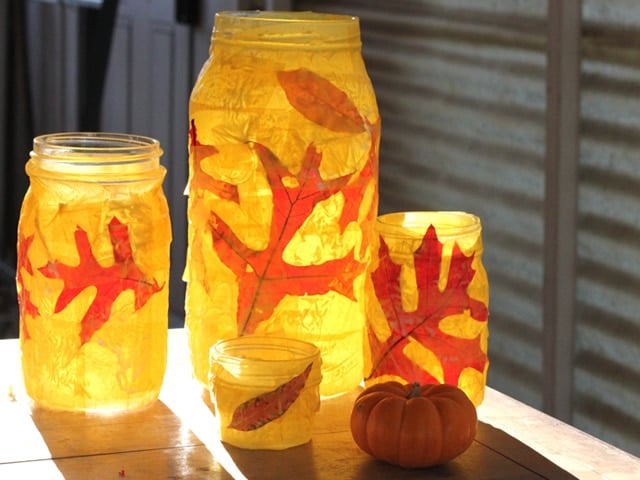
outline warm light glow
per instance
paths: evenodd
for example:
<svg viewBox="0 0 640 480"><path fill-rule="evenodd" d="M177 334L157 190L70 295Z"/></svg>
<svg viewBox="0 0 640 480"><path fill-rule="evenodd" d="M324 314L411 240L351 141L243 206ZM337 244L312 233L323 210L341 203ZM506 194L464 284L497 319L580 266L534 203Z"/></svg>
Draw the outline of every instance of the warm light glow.
<svg viewBox="0 0 640 480"><path fill-rule="evenodd" d="M321 380L321 361L319 349L312 344L297 340L277 337L245 336L217 343L211 350L210 389L211 397L214 402L222 440L238 447L249 449L270 449L279 450L303 444L310 440L314 418L320 407L319 385Z"/></svg>
<svg viewBox="0 0 640 480"><path fill-rule="evenodd" d="M366 374L367 384L388 380L428 383L448 383L462 388L476 405L482 403L488 366L487 352L489 291L487 275L481 260L482 250L481 227L479 219L472 215L459 212L402 212L380 216L377 223L380 245L377 260L371 266L367 291L368 353L366 357Z"/></svg>
<svg viewBox="0 0 640 480"><path fill-rule="evenodd" d="M34 421L30 418L31 410L16 361L20 358L19 344L12 340L0 340L0 398L0 422L2 429L0 436L0 469L2 473L2 478L21 478L24 466L23 462L11 463L17 461L16 452L28 452L31 459L43 459L50 458L51 454L48 444ZM39 478L64 479L54 462L32 462L31 471ZM30 420L25 423L24 419Z"/></svg>
<svg viewBox="0 0 640 480"><path fill-rule="evenodd" d="M221 440L219 434L219 425L218 420L214 414L200 398L201 389L200 385L192 385L192 389L180 392L177 396L163 398L164 403L181 419L181 431L184 431L185 438L189 440L191 435L195 435L205 446L212 456L215 462L221 466L234 480L247 480L247 478L241 471Z"/></svg>
<svg viewBox="0 0 640 480"><path fill-rule="evenodd" d="M288 12L286 22L272 12L238 16L221 14L216 17L211 58L202 71L190 100L189 244L185 277L187 282L186 319L196 377L206 385L209 347L220 339L249 334L300 338L318 345L323 355L323 396L344 392L356 387L362 379L365 269L372 255L371 245L378 200L377 182L380 121L373 91L361 58L358 20L351 17Z"/></svg>
<svg viewBox="0 0 640 480"><path fill-rule="evenodd" d="M39 406L75 410L138 408L154 400L158 395L166 365L170 223L167 205L161 187L164 170L159 164L160 147L153 143L141 146L147 162L127 157L131 152L111 151L111 144L98 151L85 149L75 144L63 146L52 136L35 139L36 147L27 167L31 182L22 206L18 236L18 288L21 314L20 329L23 373L28 394ZM111 168L114 163L121 166L119 174ZM136 166L126 169L127 160Z"/></svg>

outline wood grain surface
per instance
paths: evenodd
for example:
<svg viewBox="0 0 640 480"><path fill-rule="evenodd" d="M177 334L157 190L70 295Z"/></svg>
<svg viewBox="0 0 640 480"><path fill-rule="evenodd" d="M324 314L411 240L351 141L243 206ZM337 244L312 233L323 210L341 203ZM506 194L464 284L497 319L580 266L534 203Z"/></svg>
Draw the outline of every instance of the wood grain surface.
<svg viewBox="0 0 640 480"><path fill-rule="evenodd" d="M512 423L537 421L551 432L548 441L568 435L587 449L591 441L594 448L603 444L558 421L546 420L542 414L488 388L485 403L479 409L479 429L475 441L467 451L448 464L430 469L408 470L381 462L360 451L352 439L349 428L350 411L358 391L323 401L315 423L312 441L305 445L281 451L245 450L221 443L217 435L217 425L207 393L192 379L184 332L178 329L170 335L169 366L160 399L148 408L127 413L105 414L54 411L32 408L22 386L19 364L19 346L16 340L0 340L0 393L0 479L40 478L45 479L325 479L386 479L469 479L480 480L606 478L592 468L587 472L594 476L574 476L505 430ZM622 457L629 473L640 472L640 461L633 456ZM508 422L500 426L500 411L504 411ZM582 465L595 465L585 453Z"/></svg>

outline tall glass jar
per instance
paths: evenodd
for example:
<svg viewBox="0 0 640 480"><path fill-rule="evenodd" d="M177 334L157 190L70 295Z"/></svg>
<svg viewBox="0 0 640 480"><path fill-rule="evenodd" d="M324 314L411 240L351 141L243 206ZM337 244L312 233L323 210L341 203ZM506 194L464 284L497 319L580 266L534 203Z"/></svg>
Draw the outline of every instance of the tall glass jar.
<svg viewBox="0 0 640 480"><path fill-rule="evenodd" d="M411 383L447 383L461 388L477 407L483 400L489 362L487 355L488 340L489 290L488 276L482 262L483 249L480 218L467 212L444 211L418 212L396 212L379 216L377 222L379 241L378 253L371 265L367 293L367 315L366 384L395 380Z"/></svg>
<svg viewBox="0 0 640 480"><path fill-rule="evenodd" d="M17 283L20 306L20 337L23 373L27 393L37 405L50 408L74 410L124 409L141 407L157 399L166 366L170 229L168 206L162 188L165 169L158 161L162 151L156 140L142 136L100 133L61 133L36 137L26 170L30 178L30 186L23 201L18 228L18 260Z"/></svg>
<svg viewBox="0 0 640 480"><path fill-rule="evenodd" d="M202 70L190 98L189 242L186 273L186 322L196 377L206 386L209 348L218 340L248 334L294 337L316 344L323 354L322 395L331 395L353 389L363 378L364 281L378 204L378 154L380 122L374 93L361 56L359 22L356 17L306 12L224 12L216 15L209 58Z"/></svg>

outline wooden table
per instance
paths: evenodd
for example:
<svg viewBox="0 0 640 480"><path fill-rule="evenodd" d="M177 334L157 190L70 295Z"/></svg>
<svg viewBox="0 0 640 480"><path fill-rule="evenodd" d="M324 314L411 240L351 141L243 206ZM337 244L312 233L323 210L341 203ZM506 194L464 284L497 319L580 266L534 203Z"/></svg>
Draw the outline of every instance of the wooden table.
<svg viewBox="0 0 640 480"><path fill-rule="evenodd" d="M170 332L168 370L159 401L149 408L128 414L102 415L45 411L31 408L22 386L19 361L19 345L17 340L0 340L0 479L198 479L202 478L295 479L413 479L417 478L482 479L629 479L640 479L640 459L615 448L492 389L487 390L485 402L478 409L480 421L478 435L469 450L448 465L426 470L405 470L374 460L359 450L351 438L347 421L357 391L322 402L311 443L283 451L252 451L239 449L220 442L216 434L216 420L199 386L192 380L184 331L179 329Z"/></svg>

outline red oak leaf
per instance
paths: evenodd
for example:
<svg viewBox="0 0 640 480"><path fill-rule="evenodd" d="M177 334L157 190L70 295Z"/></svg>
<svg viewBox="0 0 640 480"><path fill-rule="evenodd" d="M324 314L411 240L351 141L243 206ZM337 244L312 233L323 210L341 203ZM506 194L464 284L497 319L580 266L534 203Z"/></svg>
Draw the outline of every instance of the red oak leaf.
<svg viewBox="0 0 640 480"><path fill-rule="evenodd" d="M378 171L378 151L380 135L380 119L374 124L368 124L371 134L371 142L366 163L361 170L355 179L352 180L348 188L345 188L342 192L345 198L345 204L339 222L342 232L346 228L349 223L358 220L359 208L362 200L362 196L369 182L373 182L374 194L375 201L372 201L364 219L364 222L372 226L375 222L378 210L378 180L376 172ZM372 244L372 236L375 231L374 228L362 229L363 236L360 247L359 257L363 258L366 248Z"/></svg>
<svg viewBox="0 0 640 480"><path fill-rule="evenodd" d="M57 261L52 261L38 270L47 278L58 278L64 280L64 286L55 305L54 312L59 313L81 292L92 285L96 288L96 294L81 322L80 340L82 345L90 341L94 333L98 330L109 320L113 303L121 292L133 289L135 300L135 310L142 308L151 296L162 289L155 279L151 280L139 269L134 260L127 225L122 223L114 216L108 226L114 257L114 265L105 268L99 264L94 255L86 231L78 227L74 233L75 241L80 260L77 266L69 266Z"/></svg>
<svg viewBox="0 0 640 480"><path fill-rule="evenodd" d="M365 131L364 122L357 109L345 93L326 79L311 71L304 69L277 72L277 78L285 93L290 104L305 117L315 123L333 131L349 133L361 133Z"/></svg>
<svg viewBox="0 0 640 480"><path fill-rule="evenodd" d="M306 367L304 371L273 390L262 394L248 400L237 407L234 412L229 427L235 429L243 431L255 430L282 416L298 398L304 387L311 371L313 362Z"/></svg>
<svg viewBox="0 0 640 480"><path fill-rule="evenodd" d="M488 310L485 304L470 297L466 291L475 273L472 264L474 255L465 256L457 244L454 245L446 287L441 292L438 286L442 256L442 245L439 241L434 227L430 225L419 248L414 254L414 261L418 294L418 305L416 311L408 312L402 308L400 277L401 266L391 260L388 247L381 236L379 252L380 265L371 275L376 295L385 314L392 334L384 341L380 341L371 327L367 328L371 349L373 367L369 379L388 374L396 375L421 383L439 383L429 373L404 355L403 349L412 338L433 352L442 362L445 383L456 385L463 369L470 367L482 373L487 363L487 354L481 350L479 336L472 339L459 338L444 333L439 327L440 321L448 316L468 312L477 321L487 322Z"/></svg>
<svg viewBox="0 0 640 480"><path fill-rule="evenodd" d="M322 156L312 145L308 148L299 174L293 174L281 164L275 155L264 146L256 143L254 149L259 159L263 163L272 192L274 205L269 242L265 250L257 251L246 247L225 222L212 212L210 222L214 247L220 258L237 276L239 291L243 293L238 297L237 320L240 334L252 333L260 322L270 317L278 303L287 295L324 294L332 290L354 300L353 281L362 271L363 266L354 260L353 249L346 256L317 265L297 266L286 263L283 259L283 251L319 201L329 198L347 184L350 177L344 176L329 180L322 179L318 169ZM284 182L284 178L296 180Z"/></svg>
<svg viewBox="0 0 640 480"><path fill-rule="evenodd" d="M193 168L192 177L190 180L190 185L191 191L195 191L199 189L204 189L217 194L221 198L238 202L238 193L237 186L213 178L202 169L201 163L204 158L220 153L215 146L201 144L197 138L197 131L195 122L192 118L191 123L191 127L189 131L190 141L190 145L193 155Z"/></svg>
<svg viewBox="0 0 640 480"><path fill-rule="evenodd" d="M33 268L28 255L28 251L34 239L34 235L24 237L20 232L18 244L18 253L17 272L16 279L18 287L18 300L20 311L21 337L27 341L30 337L26 322L26 316L37 317L39 313L38 309L31 300L30 291L25 288L22 270L24 269L29 275L33 275Z"/></svg>

